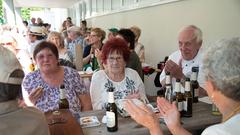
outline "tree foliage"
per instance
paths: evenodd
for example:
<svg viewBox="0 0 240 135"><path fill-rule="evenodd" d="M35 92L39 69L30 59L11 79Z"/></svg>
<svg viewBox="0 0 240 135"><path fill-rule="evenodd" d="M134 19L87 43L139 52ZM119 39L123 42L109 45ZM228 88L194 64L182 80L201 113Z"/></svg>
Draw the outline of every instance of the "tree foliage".
<svg viewBox="0 0 240 135"><path fill-rule="evenodd" d="M0 24L3 24L4 22L4 15L3 12L4 14L3 9L3 4L2 0L0 0Z"/></svg>
<svg viewBox="0 0 240 135"><path fill-rule="evenodd" d="M31 11L39 11L43 10L43 8L33 7L31 8L21 8L21 15L23 20L30 20L31 15Z"/></svg>

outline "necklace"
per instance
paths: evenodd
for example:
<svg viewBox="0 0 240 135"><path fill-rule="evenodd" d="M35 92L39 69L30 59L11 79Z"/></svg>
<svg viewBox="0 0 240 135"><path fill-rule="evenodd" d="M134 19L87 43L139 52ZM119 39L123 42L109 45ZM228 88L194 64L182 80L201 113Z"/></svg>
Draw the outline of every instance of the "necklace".
<svg viewBox="0 0 240 135"><path fill-rule="evenodd" d="M235 115L239 113L240 113L240 105L238 105L233 111L224 117L223 118L222 122L225 122L226 121Z"/></svg>

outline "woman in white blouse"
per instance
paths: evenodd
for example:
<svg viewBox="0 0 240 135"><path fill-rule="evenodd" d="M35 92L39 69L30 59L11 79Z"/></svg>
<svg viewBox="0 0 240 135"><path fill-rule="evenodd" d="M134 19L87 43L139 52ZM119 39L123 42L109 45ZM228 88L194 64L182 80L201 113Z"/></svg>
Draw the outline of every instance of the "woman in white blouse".
<svg viewBox="0 0 240 135"><path fill-rule="evenodd" d="M130 52L128 48L127 43L122 39L118 38L115 38L108 40L105 44L102 49L102 61L105 68L104 70L101 70L93 74L91 85L90 88L90 92L93 109L94 110L105 109L105 108L107 101L107 89L111 87L115 88L114 89L114 96L115 100L117 100L127 98L138 98L142 100L143 101L148 102L145 94L145 90L144 85L141 79L138 74L135 70L129 68L125 68L127 62L129 58Z"/></svg>

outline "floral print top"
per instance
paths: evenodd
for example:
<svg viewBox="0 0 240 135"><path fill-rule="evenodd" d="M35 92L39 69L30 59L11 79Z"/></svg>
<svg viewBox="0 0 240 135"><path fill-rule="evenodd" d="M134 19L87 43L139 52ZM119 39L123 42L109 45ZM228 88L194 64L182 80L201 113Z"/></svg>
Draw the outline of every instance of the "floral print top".
<svg viewBox="0 0 240 135"><path fill-rule="evenodd" d="M28 98L29 94L39 86L43 87L44 91L42 96L37 100L35 106L42 111L45 112L53 110L57 110L59 108L58 103L60 98L60 94L59 87L55 87L51 86L45 82L41 76L39 69L26 75L23 81L22 85L23 89L23 93L27 93L27 95L23 95L24 99ZM71 112L74 116L78 115L81 110L81 104L79 99L79 95L89 93L83 83L83 81L77 71L73 69L68 67L64 67L64 78L63 83L65 87L66 95L66 97L69 103L69 108Z"/></svg>

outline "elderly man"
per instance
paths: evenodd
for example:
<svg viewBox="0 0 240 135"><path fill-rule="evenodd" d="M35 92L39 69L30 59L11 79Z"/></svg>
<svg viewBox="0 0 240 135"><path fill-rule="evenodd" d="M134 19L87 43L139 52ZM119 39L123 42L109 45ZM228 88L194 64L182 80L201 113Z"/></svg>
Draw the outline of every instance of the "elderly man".
<svg viewBox="0 0 240 135"><path fill-rule="evenodd" d="M1 76L0 77L0 134L7 135L43 135L48 135L49 133L48 126L43 113L37 109L32 107L21 108L18 103L17 100L21 92L21 85L22 79L24 75L23 71L21 70L21 66L18 61L16 57L11 51L6 48L2 46L0 46L0 67L1 65L0 72Z"/></svg>
<svg viewBox="0 0 240 135"><path fill-rule="evenodd" d="M82 66L82 58L84 49L86 45L86 41L85 43L84 38L82 34L81 33L80 27L76 26L71 26L71 27L67 29L68 35L68 36L71 41L67 47L70 53L69 52L70 57L74 63L77 69L77 70L81 70ZM80 64L81 66L78 65Z"/></svg>
<svg viewBox="0 0 240 135"><path fill-rule="evenodd" d="M202 31L197 27L193 25L191 25L184 27L180 32L178 38L179 50L175 52L170 55L168 60L166 63L164 71L161 73L160 77L160 81L163 86L165 83L165 72L170 72L172 79L173 88L174 86L176 79L177 78L183 80L187 77L189 77L190 78L192 67L199 67L199 71L201 72L202 62L202 53L201 49L202 43ZM198 79L199 84L201 88L204 88L204 84L202 79L202 75L200 72ZM201 90L200 94L205 95L205 91Z"/></svg>

